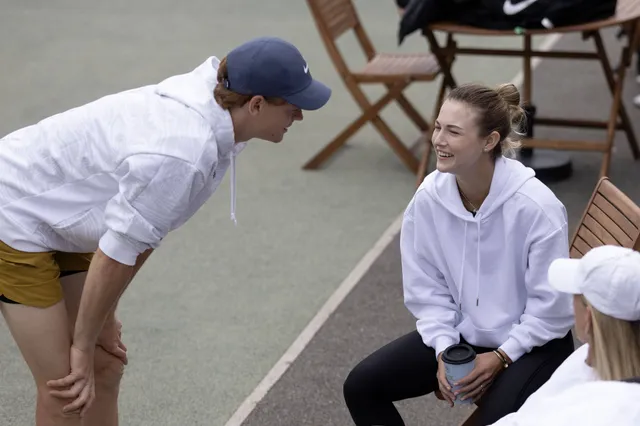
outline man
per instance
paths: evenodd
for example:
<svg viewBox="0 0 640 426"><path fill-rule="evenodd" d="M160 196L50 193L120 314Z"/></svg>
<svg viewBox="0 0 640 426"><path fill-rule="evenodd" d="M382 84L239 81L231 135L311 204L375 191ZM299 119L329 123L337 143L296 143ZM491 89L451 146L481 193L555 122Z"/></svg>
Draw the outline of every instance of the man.
<svg viewBox="0 0 640 426"><path fill-rule="evenodd" d="M327 104L332 91L312 77L307 63L295 46L279 38L256 38L234 49L222 60L212 57L187 74L170 77L160 83L110 95L9 134L0 143L0 309L34 377L37 389L36 425L79 425L83 416L87 425L117 425L117 402L120 379L126 360L126 348L120 340L120 325L115 316L117 302L145 260L169 232L183 225L213 194L230 166L232 191L232 217L235 221L235 158L251 138L279 143L293 122L303 120L302 110L316 110Z"/></svg>

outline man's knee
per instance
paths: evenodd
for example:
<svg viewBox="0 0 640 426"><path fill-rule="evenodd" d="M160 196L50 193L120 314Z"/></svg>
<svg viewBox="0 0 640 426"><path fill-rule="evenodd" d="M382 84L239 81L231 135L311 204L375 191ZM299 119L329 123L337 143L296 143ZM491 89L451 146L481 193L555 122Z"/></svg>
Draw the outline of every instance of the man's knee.
<svg viewBox="0 0 640 426"><path fill-rule="evenodd" d="M102 347L98 346L96 348L94 359L94 368L96 389L117 391L119 388L121 379L124 373L124 364L121 359L104 350Z"/></svg>
<svg viewBox="0 0 640 426"><path fill-rule="evenodd" d="M51 390L46 384L38 385L37 418L45 418L57 425L58 424L64 425L69 424L79 424L80 419L79 412L77 412L66 414L63 412L63 408L70 403L73 402L73 399L64 399L55 397L50 394Z"/></svg>

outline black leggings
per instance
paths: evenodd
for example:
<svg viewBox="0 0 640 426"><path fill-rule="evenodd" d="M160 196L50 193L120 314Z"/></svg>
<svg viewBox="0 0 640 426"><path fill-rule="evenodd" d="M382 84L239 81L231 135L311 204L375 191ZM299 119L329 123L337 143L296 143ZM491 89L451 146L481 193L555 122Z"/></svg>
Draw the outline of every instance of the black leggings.
<svg viewBox="0 0 640 426"><path fill-rule="evenodd" d="M404 426L403 420L392 402L426 395L438 389L437 372L438 365L434 350L424 344L418 332L414 331L388 344L361 361L350 373L344 384L344 397L352 418L357 426ZM477 415L481 425L492 424L504 416L519 409L528 397L547 381L556 369L574 350L572 335L570 331L564 338L552 341L525 354L496 377L493 383L478 403L478 411ZM478 354L488 352L494 349L477 347L472 345Z"/></svg>

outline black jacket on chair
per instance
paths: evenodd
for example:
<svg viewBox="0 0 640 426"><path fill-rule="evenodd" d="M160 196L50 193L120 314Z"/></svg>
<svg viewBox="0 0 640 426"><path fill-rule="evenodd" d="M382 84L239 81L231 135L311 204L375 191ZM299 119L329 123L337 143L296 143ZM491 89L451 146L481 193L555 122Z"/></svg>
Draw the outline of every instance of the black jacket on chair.
<svg viewBox="0 0 640 426"><path fill-rule="evenodd" d="M576 25L609 18L613 16L616 10L617 0L396 0L396 4L402 8L406 3L405 12L400 22L399 35L399 44L403 41L406 36L433 23L444 21L487 29L506 30L512 30L518 27L526 29L538 29Z"/></svg>

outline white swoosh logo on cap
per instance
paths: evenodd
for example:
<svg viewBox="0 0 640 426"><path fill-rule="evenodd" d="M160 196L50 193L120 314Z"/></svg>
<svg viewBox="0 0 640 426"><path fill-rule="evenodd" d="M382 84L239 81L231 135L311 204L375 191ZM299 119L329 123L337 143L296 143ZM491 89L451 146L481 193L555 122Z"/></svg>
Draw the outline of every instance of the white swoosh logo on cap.
<svg viewBox="0 0 640 426"><path fill-rule="evenodd" d="M507 15L513 15L517 14L521 12L536 2L538 0L526 0L521 2L517 4L513 4L511 0L506 0L503 6L503 12Z"/></svg>
<svg viewBox="0 0 640 426"><path fill-rule="evenodd" d="M305 64L303 68L303 69L306 75L307 72L308 73L309 68L307 64Z"/></svg>

